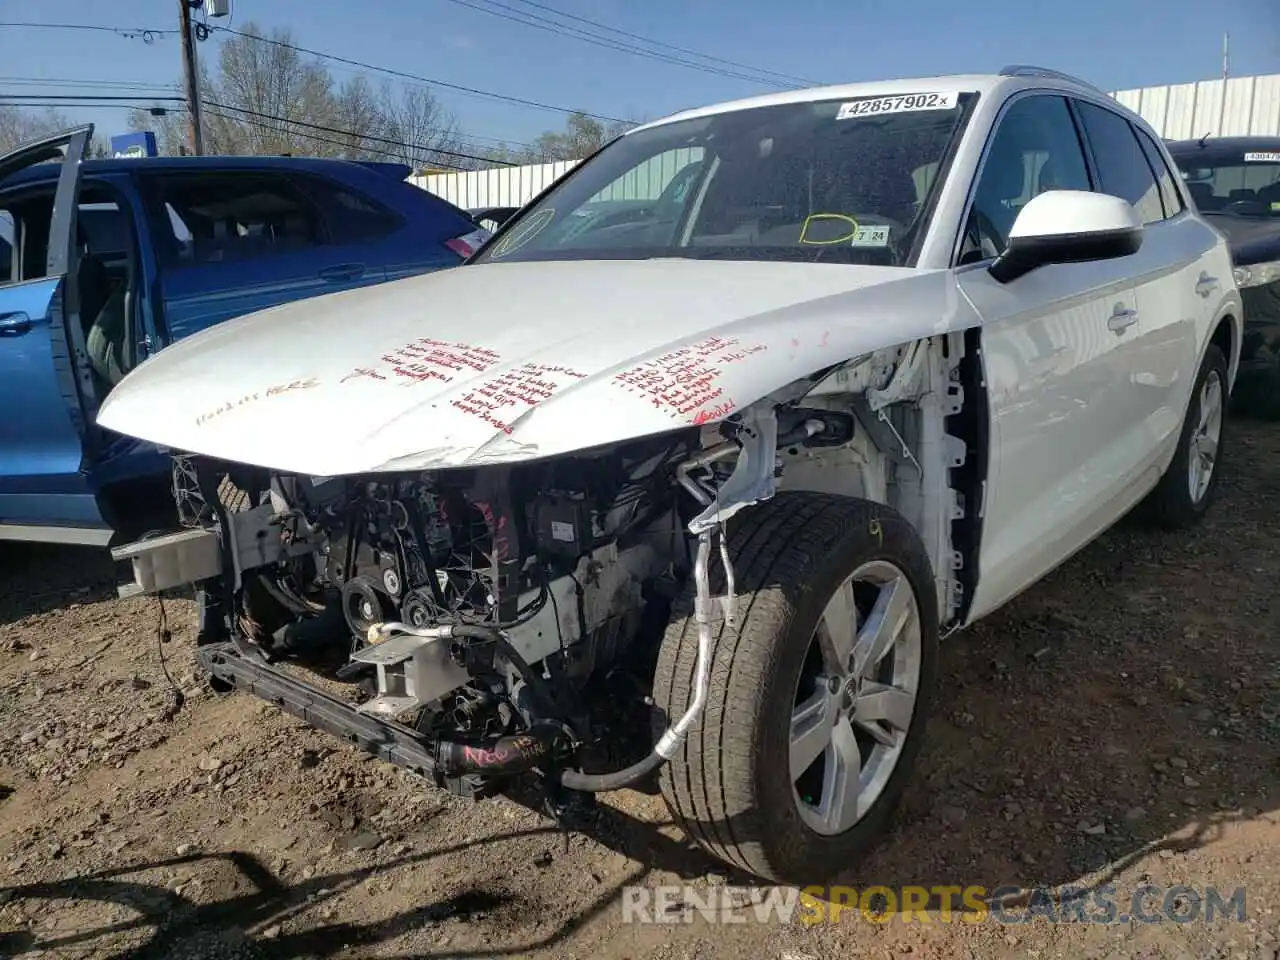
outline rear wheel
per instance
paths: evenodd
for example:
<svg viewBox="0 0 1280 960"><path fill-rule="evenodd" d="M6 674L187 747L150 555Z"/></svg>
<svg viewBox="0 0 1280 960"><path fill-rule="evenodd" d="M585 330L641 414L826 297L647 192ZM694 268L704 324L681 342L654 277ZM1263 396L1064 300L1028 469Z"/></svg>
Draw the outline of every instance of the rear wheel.
<svg viewBox="0 0 1280 960"><path fill-rule="evenodd" d="M1172 529L1188 527L1198 522L1207 510L1216 491L1226 429L1228 368L1225 355L1212 343L1208 348L1197 377L1179 438L1177 452L1162 479L1143 504L1147 517L1158 525Z"/></svg>
<svg viewBox="0 0 1280 960"><path fill-rule="evenodd" d="M886 830L920 748L937 670L937 601L929 560L916 531L896 512L879 504L805 492L783 492L736 520L729 544L738 586L738 626L715 623L710 691L704 713L675 757L661 770L660 788L673 815L691 839L722 860L779 883L820 883L843 871ZM667 630L656 671L655 700L669 718L679 717L691 698L698 632L688 595ZM724 591L723 572L717 563L711 582L713 595Z"/></svg>

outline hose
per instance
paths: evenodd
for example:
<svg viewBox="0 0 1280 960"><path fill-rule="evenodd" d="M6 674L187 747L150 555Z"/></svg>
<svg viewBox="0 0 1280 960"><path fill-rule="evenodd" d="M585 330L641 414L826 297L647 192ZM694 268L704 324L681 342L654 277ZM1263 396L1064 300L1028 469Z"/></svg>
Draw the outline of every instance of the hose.
<svg viewBox="0 0 1280 960"><path fill-rule="evenodd" d="M607 792L624 788L642 779L662 766L668 759L655 750L641 761L621 770L605 774L586 774L576 770L563 770L559 782L566 788L582 792L592 793Z"/></svg>
<svg viewBox="0 0 1280 960"><path fill-rule="evenodd" d="M567 788L587 792L604 792L629 786L661 767L674 756L703 709L707 698L710 677L712 637L709 613L711 602L708 570L710 561L712 532L708 530L700 533L694 571L697 591L695 610L698 637L693 700L679 720L664 733L649 755L635 764L613 773L593 775L567 769L561 773L561 784Z"/></svg>
<svg viewBox="0 0 1280 960"><path fill-rule="evenodd" d="M572 743L566 731L557 725L549 723L536 723L526 731L472 743L464 743L440 740L435 745L435 761L445 776L476 774L491 776L507 776L524 772L573 750Z"/></svg>

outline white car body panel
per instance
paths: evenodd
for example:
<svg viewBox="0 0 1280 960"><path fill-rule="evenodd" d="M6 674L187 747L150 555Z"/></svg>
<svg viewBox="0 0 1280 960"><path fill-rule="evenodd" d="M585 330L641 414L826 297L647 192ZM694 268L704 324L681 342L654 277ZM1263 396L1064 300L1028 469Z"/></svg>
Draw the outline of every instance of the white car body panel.
<svg viewBox="0 0 1280 960"><path fill-rule="evenodd" d="M862 353L977 324L948 272L816 264L652 260L640 261L481 264L290 304L225 323L179 342L145 361L111 392L98 415L101 426L164 446L285 471L319 475L448 468L549 457L722 418L789 382Z"/></svg>
<svg viewBox="0 0 1280 960"><path fill-rule="evenodd" d="M1027 78L974 74L873 81L788 90L688 109L630 129L623 135L632 135L652 127L736 111L784 104L908 94L924 91L939 92L973 92L988 94L1005 89L1016 89L1028 85Z"/></svg>
<svg viewBox="0 0 1280 960"><path fill-rule="evenodd" d="M1117 493L1133 481L1148 448L1136 446L1130 430L1137 426L1130 345L1108 329L1109 318L1118 310L1135 310L1132 283L1117 260L1100 264L1060 265L1039 269L1008 285L999 284L981 267L959 272L960 285L984 319L983 337L992 435L998 450L998 474L989 477L979 584L974 607L997 602L1034 572L1037 576L1051 568L1063 551L1075 547L1083 517L1098 504L1113 501Z"/></svg>
<svg viewBox="0 0 1280 960"><path fill-rule="evenodd" d="M875 351L981 325L988 431L976 589L964 618L970 624L1017 595L1113 524L1151 489L1173 458L1195 377L1213 330L1230 314L1238 351L1242 318L1225 239L1197 215L1178 181L1187 213L1146 228L1139 253L1116 260L1047 266L1001 285L979 264L954 269L960 234L994 126L1013 96L1035 92L1088 100L1122 114L1164 146L1142 119L1092 87L1059 76L1016 75L924 78L789 91L690 110L638 128L772 104L933 91L971 91L980 94L946 173L914 268L692 260L621 260L485 263L291 304L221 325L164 349L124 379L100 409L102 426L173 448L292 472L326 475L473 466L555 456L721 418L812 372Z"/></svg>

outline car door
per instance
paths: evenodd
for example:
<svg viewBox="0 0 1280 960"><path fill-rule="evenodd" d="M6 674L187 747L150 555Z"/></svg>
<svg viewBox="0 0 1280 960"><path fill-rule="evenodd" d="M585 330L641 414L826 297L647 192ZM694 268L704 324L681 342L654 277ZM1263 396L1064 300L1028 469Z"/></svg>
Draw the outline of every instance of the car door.
<svg viewBox="0 0 1280 960"><path fill-rule="evenodd" d="M160 171L142 176L161 267L162 303L167 343L226 320L286 302L383 281L385 266L371 259L368 246L338 234L318 204L281 170L209 170L176 173Z"/></svg>
<svg viewBox="0 0 1280 960"><path fill-rule="evenodd" d="M1136 295L1125 258L1091 263L1057 264L1039 268L1005 285L993 279L986 267L1003 248L1018 211L1035 195L1050 189L1093 189L1086 156L1067 100L1058 95L1035 93L1014 98L997 122L980 169L958 254L957 282L983 320L982 339L994 449L985 505L980 572L972 615L981 616L1040 577L1123 512L1124 491L1138 458L1131 446L1134 411L1127 346L1136 313Z"/></svg>
<svg viewBox="0 0 1280 960"><path fill-rule="evenodd" d="M1101 191L1129 199L1145 223L1143 242L1138 252L1129 258L1135 282L1138 317L1132 344L1134 394L1146 430L1139 443L1154 463L1179 436L1199 357L1198 348L1212 327L1214 303L1205 292L1227 280L1211 263L1219 240L1206 223L1188 213L1165 158L1152 137L1121 114L1101 104L1078 100L1076 104L1099 178Z"/></svg>
<svg viewBox="0 0 1280 960"><path fill-rule="evenodd" d="M29 539L33 525L57 525L67 542L105 543L109 537L83 469L96 441L92 384L88 377L83 332L79 324L78 288L74 278L76 215L82 161L94 127L86 125L26 145L0 159L0 208L5 209L11 260L0 282L0 404L6 412L0 419L0 539ZM13 175L38 163L61 159L58 177L14 185Z"/></svg>

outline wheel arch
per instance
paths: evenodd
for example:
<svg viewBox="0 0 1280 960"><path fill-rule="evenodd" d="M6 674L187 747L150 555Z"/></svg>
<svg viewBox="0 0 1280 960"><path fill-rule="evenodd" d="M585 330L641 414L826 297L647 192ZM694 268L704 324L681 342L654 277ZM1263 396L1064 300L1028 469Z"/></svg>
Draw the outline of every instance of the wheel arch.
<svg viewBox="0 0 1280 960"><path fill-rule="evenodd" d="M1201 354L1198 359L1196 369L1203 363L1203 358L1209 344L1217 345L1223 352L1228 364L1228 382L1229 392L1234 388L1243 346L1243 323L1241 319L1242 313L1238 304L1228 304L1218 315L1207 343L1201 349Z"/></svg>

